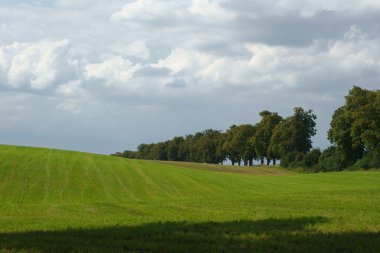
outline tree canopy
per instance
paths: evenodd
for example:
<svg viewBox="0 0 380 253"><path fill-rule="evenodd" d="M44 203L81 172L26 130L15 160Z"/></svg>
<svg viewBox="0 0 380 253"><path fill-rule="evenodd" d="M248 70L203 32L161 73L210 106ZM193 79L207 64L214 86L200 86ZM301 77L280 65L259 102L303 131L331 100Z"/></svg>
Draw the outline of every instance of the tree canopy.
<svg viewBox="0 0 380 253"><path fill-rule="evenodd" d="M339 148L344 157L343 165L346 166L353 164L367 153L375 149L380 144L380 90L374 90L374 91L363 89L357 86L354 86L345 98L345 105L337 109L332 116L331 127L328 133L328 139Z"/></svg>
<svg viewBox="0 0 380 253"><path fill-rule="evenodd" d="M304 153L309 151L312 147L312 142L311 138L316 134L316 115L310 110L306 111L300 107L295 107L293 115L281 121L274 129L269 148L272 156L281 157L287 153L292 152L299 152Z"/></svg>
<svg viewBox="0 0 380 253"><path fill-rule="evenodd" d="M256 155L260 160L262 165L264 162L264 158L266 158L268 164L272 158L274 163L278 157L273 153L271 153L269 148L271 139L275 128L283 119L278 113L266 111L263 111L258 114L262 117L260 122L256 125L256 131L254 135L250 140L254 148Z"/></svg>

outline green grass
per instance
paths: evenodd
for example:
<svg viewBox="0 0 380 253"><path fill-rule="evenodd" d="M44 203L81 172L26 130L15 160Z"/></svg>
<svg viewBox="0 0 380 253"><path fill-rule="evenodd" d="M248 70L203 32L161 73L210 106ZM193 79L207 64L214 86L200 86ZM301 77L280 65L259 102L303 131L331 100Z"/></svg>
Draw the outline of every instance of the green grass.
<svg viewBox="0 0 380 253"><path fill-rule="evenodd" d="M311 174L292 173L278 168L236 168L238 173L231 173L233 168L189 163L170 163L136 160L68 151L10 146L0 146L0 252L240 252L380 252L380 172L370 171Z"/></svg>
<svg viewBox="0 0 380 253"><path fill-rule="evenodd" d="M193 169L211 171L228 173L239 174L262 175L289 175L294 174L297 172L287 170L282 168L278 166L259 166L257 165L252 167L227 165L198 163L190 162L186 162L164 161L156 161L154 162L169 165L181 168Z"/></svg>

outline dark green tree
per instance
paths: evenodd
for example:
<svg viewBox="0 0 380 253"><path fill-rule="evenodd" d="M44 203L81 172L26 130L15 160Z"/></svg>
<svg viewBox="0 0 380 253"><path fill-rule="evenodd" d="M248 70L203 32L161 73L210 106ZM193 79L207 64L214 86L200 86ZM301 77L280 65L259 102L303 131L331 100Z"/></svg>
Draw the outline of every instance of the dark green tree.
<svg viewBox="0 0 380 253"><path fill-rule="evenodd" d="M155 143L152 149L153 157L154 160L168 160L167 155L168 151L167 153L168 142L160 142L156 144Z"/></svg>
<svg viewBox="0 0 380 253"><path fill-rule="evenodd" d="M338 171L343 169L344 165L344 154L341 149L335 146L330 146L323 151L319 159L319 167L321 171L326 171L324 172L331 171Z"/></svg>
<svg viewBox="0 0 380 253"><path fill-rule="evenodd" d="M239 125L236 134L238 135L237 138L240 143L241 143L242 147L241 153L241 157L243 161L245 166L249 165L250 166L254 165L253 164L253 160L257 159L257 156L254 147L250 141L253 137L256 131L256 130L255 126L249 124Z"/></svg>
<svg viewBox="0 0 380 253"><path fill-rule="evenodd" d="M174 137L169 143L167 149L167 157L169 161L180 161L179 152L181 143L185 142L183 137Z"/></svg>
<svg viewBox="0 0 380 253"><path fill-rule="evenodd" d="M315 121L317 117L311 110L306 111L300 107L295 107L293 115L283 120L278 124L274 128L272 137L270 143L269 151L271 155L277 157L281 157L288 153L293 152L305 153L309 151L312 147L312 142L311 138L316 134L316 125Z"/></svg>
<svg viewBox="0 0 380 253"><path fill-rule="evenodd" d="M141 159L150 159L148 158L150 155L152 146L150 145L152 144L148 144L142 143L144 144L140 144L137 148L137 157Z"/></svg>
<svg viewBox="0 0 380 253"><path fill-rule="evenodd" d="M236 162L240 167L241 162L242 146L240 142L239 142L237 137L236 139L237 134L236 134L238 126L234 125L233 125L227 130L226 134L225 141L223 145L223 149L226 156L231 162L234 166Z"/></svg>
<svg viewBox="0 0 380 253"><path fill-rule="evenodd" d="M380 90L371 91L355 86L349 92L345 99L345 105L339 108L334 112L328 133L328 139L340 149L343 154L344 159L343 166L346 167L351 165L368 153L375 149L380 144Z"/></svg>
<svg viewBox="0 0 380 253"><path fill-rule="evenodd" d="M259 113L262 119L256 126L256 130L254 136L250 140L251 144L254 148L257 156L260 160L262 165L264 162L264 158L268 159L267 160L267 164L269 164L272 159L275 165L277 157L275 153L271 153L269 148L274 129L281 121L283 118L276 113L267 111L263 111Z"/></svg>
<svg viewBox="0 0 380 253"><path fill-rule="evenodd" d="M217 137L220 133L211 129L208 129L204 131L202 136L199 140L198 144L198 148L200 152L199 157L200 158L199 162L210 163L217 163L216 160L216 155L217 143L216 141Z"/></svg>
<svg viewBox="0 0 380 253"><path fill-rule="evenodd" d="M230 159L233 165L237 162L240 167L242 160L244 163L244 165L252 165L253 161L256 157L256 153L252 144L249 140L252 138L255 132L255 127L248 124L238 125L238 126L234 125L229 128L226 133L225 141L223 147L223 148L228 159Z"/></svg>

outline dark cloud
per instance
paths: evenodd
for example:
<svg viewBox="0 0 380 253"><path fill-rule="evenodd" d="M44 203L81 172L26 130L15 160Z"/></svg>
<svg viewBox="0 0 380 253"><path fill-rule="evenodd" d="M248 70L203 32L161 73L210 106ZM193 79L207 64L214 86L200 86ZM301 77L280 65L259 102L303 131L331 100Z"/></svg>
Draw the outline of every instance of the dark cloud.
<svg viewBox="0 0 380 253"><path fill-rule="evenodd" d="M244 41L249 42L263 43L273 45L295 46L300 47L310 45L316 40L324 39L335 40L341 38L349 30L351 26L356 25L360 26L365 33L375 35L378 30L377 28L380 21L380 11L375 11L361 15L351 15L345 12L331 11L320 11L315 15L308 17L303 17L296 13L291 13L284 16L264 16L256 18L238 18L234 23L235 37Z"/></svg>

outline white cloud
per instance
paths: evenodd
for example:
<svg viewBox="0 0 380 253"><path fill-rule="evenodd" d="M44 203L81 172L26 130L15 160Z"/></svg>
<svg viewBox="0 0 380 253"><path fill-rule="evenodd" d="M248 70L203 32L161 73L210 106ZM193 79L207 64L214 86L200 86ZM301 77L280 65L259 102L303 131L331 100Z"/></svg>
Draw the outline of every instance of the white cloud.
<svg viewBox="0 0 380 253"><path fill-rule="evenodd" d="M150 58L150 51L145 42L141 40L130 43L130 44L127 45L126 51L129 55L138 57L142 59L147 60Z"/></svg>
<svg viewBox="0 0 380 253"><path fill-rule="evenodd" d="M307 87L316 90L320 87L320 92L324 92L324 88L334 83L338 86L342 84L336 83L339 74L344 80L351 79L354 83L363 79L368 71L375 71L376 75L380 76L380 61L377 56L380 52L380 41L376 39L369 39L357 26L353 26L340 41L316 41L308 47L300 48L281 46L274 46L258 43L246 44L247 50L251 53L251 57L247 59L237 59L177 48L172 51L168 56L152 66L158 68L167 68L171 70L171 75L184 79L194 87L200 91L232 86L244 87L253 92L264 92L272 90L302 90Z"/></svg>
<svg viewBox="0 0 380 253"><path fill-rule="evenodd" d="M85 90L82 86L82 81L78 80L74 80L76 81L71 81L65 84L60 85L57 89L55 93L59 96L68 97L83 97L86 95L86 91Z"/></svg>
<svg viewBox="0 0 380 253"><path fill-rule="evenodd" d="M125 82L131 79L136 71L141 68L140 64L133 64L131 61L120 56L116 56L106 60L102 63L90 64L85 67L87 79L91 80L92 79L98 79L105 80L107 85L111 85L118 81Z"/></svg>
<svg viewBox="0 0 380 253"><path fill-rule="evenodd" d="M77 77L79 69L79 63L71 53L70 50L70 42L67 40L60 40L62 41L27 43L14 43L8 46L0 47L0 56L1 80L3 80L5 84L13 88L20 88L25 87L40 90L45 89L52 85L56 85L75 78Z"/></svg>
<svg viewBox="0 0 380 253"><path fill-rule="evenodd" d="M149 59L151 55L150 51L145 42L146 41L141 40L137 40L127 44L117 44L113 47L115 51L120 53L125 54L131 57L136 57L144 60L148 60Z"/></svg>
<svg viewBox="0 0 380 253"><path fill-rule="evenodd" d="M190 13L198 15L204 16L210 19L209 21L213 21L214 18L226 19L231 18L231 14L227 10L222 8L217 1L203 0L192 0L192 2L188 9Z"/></svg>
<svg viewBox="0 0 380 253"><path fill-rule="evenodd" d="M173 73L177 73L182 70L188 67L192 64L192 62L196 61L197 55L197 54L198 53L189 51L179 48L175 48L171 53L169 56L164 59L159 60L157 64L153 64L152 66L154 67L161 68L166 68L170 69Z"/></svg>
<svg viewBox="0 0 380 253"><path fill-rule="evenodd" d="M87 6L93 2L95 1L93 0L60 0L56 0L55 4L58 6L65 7L78 7Z"/></svg>
<svg viewBox="0 0 380 253"><path fill-rule="evenodd" d="M139 21L141 22L161 20L171 20L182 17L181 16L182 11L177 3L173 1L167 1L145 0L139 0L126 4L120 11L113 13L111 19L114 20L131 20L134 22Z"/></svg>

